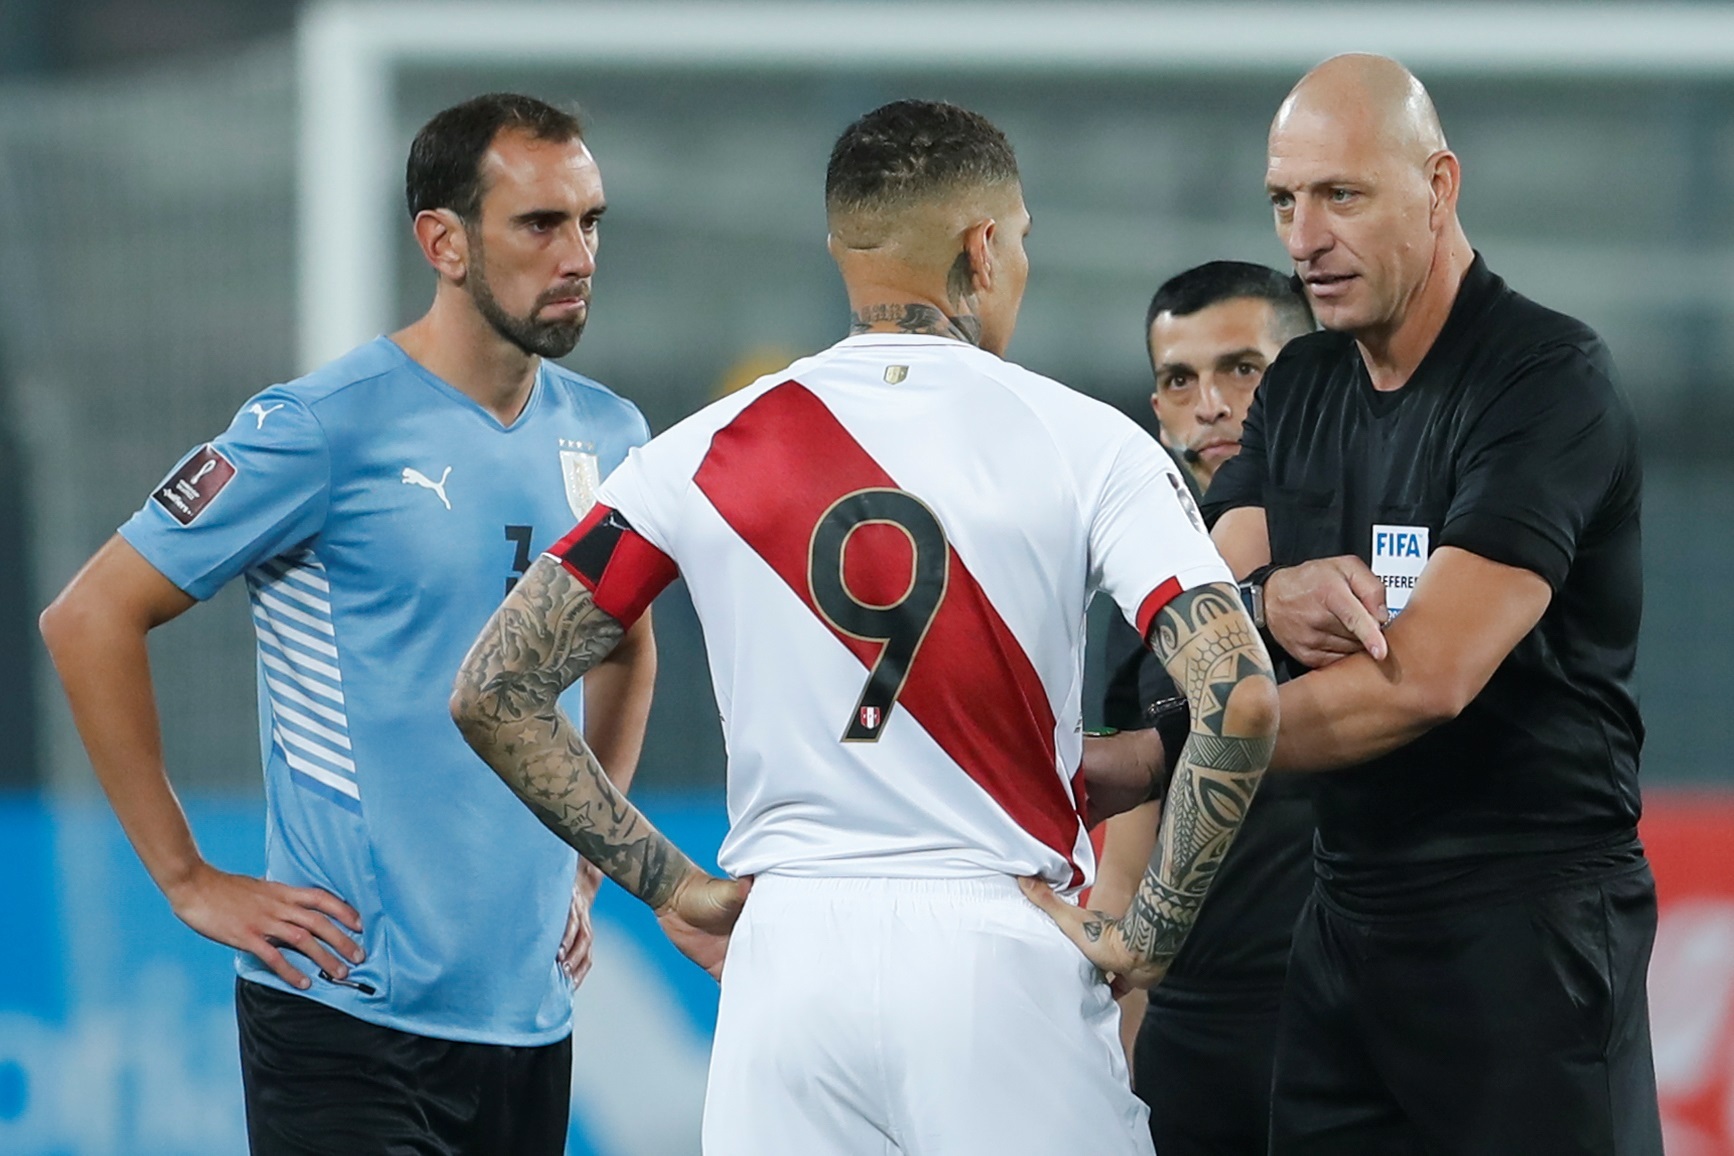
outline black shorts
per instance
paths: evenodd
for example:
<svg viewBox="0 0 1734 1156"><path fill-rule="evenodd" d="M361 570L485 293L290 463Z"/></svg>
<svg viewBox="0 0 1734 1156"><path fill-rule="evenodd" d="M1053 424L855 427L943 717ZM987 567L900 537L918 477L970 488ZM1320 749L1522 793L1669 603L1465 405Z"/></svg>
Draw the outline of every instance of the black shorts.
<svg viewBox="0 0 1734 1156"><path fill-rule="evenodd" d="M571 1039L533 1048L445 1041L370 1024L310 999L238 979L235 995L250 1151L257 1156L560 1156L565 1150L570 1095Z"/></svg>
<svg viewBox="0 0 1734 1156"><path fill-rule="evenodd" d="M1239 1000L1220 997L1157 1003L1154 993L1134 1047L1134 1091L1150 1107L1150 1133L1158 1156L1266 1156L1271 1083L1278 1022L1278 994L1271 990Z"/></svg>
<svg viewBox="0 0 1734 1156"><path fill-rule="evenodd" d="M1422 916L1365 918L1348 914L1315 889L1297 925L1284 996L1275 1071L1270 1149L1272 1156L1582 1156L1662 1156L1662 1143L1647 1010L1646 973L1657 924L1654 882L1643 862L1614 875Z"/></svg>

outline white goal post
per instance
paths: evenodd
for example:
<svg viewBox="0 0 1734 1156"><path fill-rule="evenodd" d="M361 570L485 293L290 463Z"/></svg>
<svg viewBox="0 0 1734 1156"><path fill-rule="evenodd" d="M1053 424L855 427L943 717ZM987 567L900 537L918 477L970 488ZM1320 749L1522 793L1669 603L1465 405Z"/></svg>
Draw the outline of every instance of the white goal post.
<svg viewBox="0 0 1734 1156"><path fill-rule="evenodd" d="M1298 73L1336 52L1362 50L1391 54L1423 73L1521 77L1636 77L1710 80L1734 77L1734 8L1696 4L1181 3L912 4L880 3L471 3L323 0L305 7L298 32L298 357L308 370L389 328L394 314L392 260L402 159L389 147L394 78L405 67L460 64L601 65L659 71L753 72L893 69L1058 76Z"/></svg>

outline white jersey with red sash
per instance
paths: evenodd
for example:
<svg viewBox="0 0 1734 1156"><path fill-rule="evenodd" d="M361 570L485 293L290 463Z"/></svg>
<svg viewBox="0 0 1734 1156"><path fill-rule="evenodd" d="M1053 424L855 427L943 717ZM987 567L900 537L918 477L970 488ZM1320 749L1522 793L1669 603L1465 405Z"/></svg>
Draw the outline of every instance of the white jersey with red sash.
<svg viewBox="0 0 1734 1156"><path fill-rule="evenodd" d="M704 409L636 451L604 484L592 515L552 550L609 613L629 624L677 571L687 583L703 628L728 751L729 832L718 861L733 876L932 878L1039 874L1063 889L1086 884L1095 864L1080 815L1081 693L1086 605L1100 590L1144 633L1159 608L1183 589L1231 580L1168 454L1118 411L970 345L926 335L857 335Z"/></svg>

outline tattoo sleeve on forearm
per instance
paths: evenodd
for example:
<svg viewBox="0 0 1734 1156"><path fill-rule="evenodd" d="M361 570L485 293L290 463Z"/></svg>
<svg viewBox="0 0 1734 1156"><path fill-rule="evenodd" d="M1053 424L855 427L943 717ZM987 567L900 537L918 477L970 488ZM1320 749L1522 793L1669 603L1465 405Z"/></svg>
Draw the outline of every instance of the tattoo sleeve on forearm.
<svg viewBox="0 0 1734 1156"><path fill-rule="evenodd" d="M1274 713L1261 709L1235 711L1230 705L1241 687L1262 681L1275 688L1269 659L1232 586L1214 584L1182 593L1158 614L1149 641L1191 706L1192 728L1168 790L1156 849L1145 877L1121 923L1128 946L1145 960L1166 963L1179 949L1247 811L1275 743Z"/></svg>
<svg viewBox="0 0 1734 1156"><path fill-rule="evenodd" d="M627 890L653 907L663 906L684 874L694 869L689 860L642 816L606 775L578 729L558 706L558 695L609 654L626 633L620 623L595 605L591 594L557 562L545 556L535 562L494 615L460 667L453 696L453 714L466 740L546 826Z"/></svg>

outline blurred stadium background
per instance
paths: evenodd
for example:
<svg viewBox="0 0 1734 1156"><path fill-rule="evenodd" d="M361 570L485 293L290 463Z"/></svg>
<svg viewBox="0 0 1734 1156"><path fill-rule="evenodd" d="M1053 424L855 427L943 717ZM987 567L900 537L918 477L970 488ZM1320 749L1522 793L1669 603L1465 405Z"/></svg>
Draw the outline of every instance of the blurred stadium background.
<svg viewBox="0 0 1734 1156"><path fill-rule="evenodd" d="M659 431L716 395L840 336L846 305L823 247L822 177L830 141L854 115L898 95L945 97L984 111L1014 139L1034 216L1031 284L1013 356L1149 421L1141 316L1154 285L1190 263L1227 256L1283 265L1262 192L1264 128L1299 72L1337 50L1393 52L1427 80L1465 170L1464 220L1479 250L1519 290L1591 322L1611 344L1645 431L1647 600L1642 660L1647 828L1666 907L1652 980L1658 1066L1674 1156L1734 1153L1734 661L1734 445L1734 9L1721 4L945 5L902 2L692 5L295 4L284 0L0 0L0 670L0 930L0 1153L236 1153L244 1150L226 953L176 925L107 816L35 635L34 614L186 448L222 428L245 396L420 313L432 288L405 230L396 187L409 137L433 111L476 92L507 87L582 106L611 201L590 329L569 363L634 399ZM580 995L572 1152L652 1156L693 1153L714 992L617 893L604 898L600 961ZM262 860L252 644L243 601L233 589L159 633L154 650L170 767L212 859L238 870ZM720 839L723 755L696 622L677 585L656 606L662 673L637 795L682 840L702 851ZM586 1057L585 1038L609 1038L606 1057Z"/></svg>

